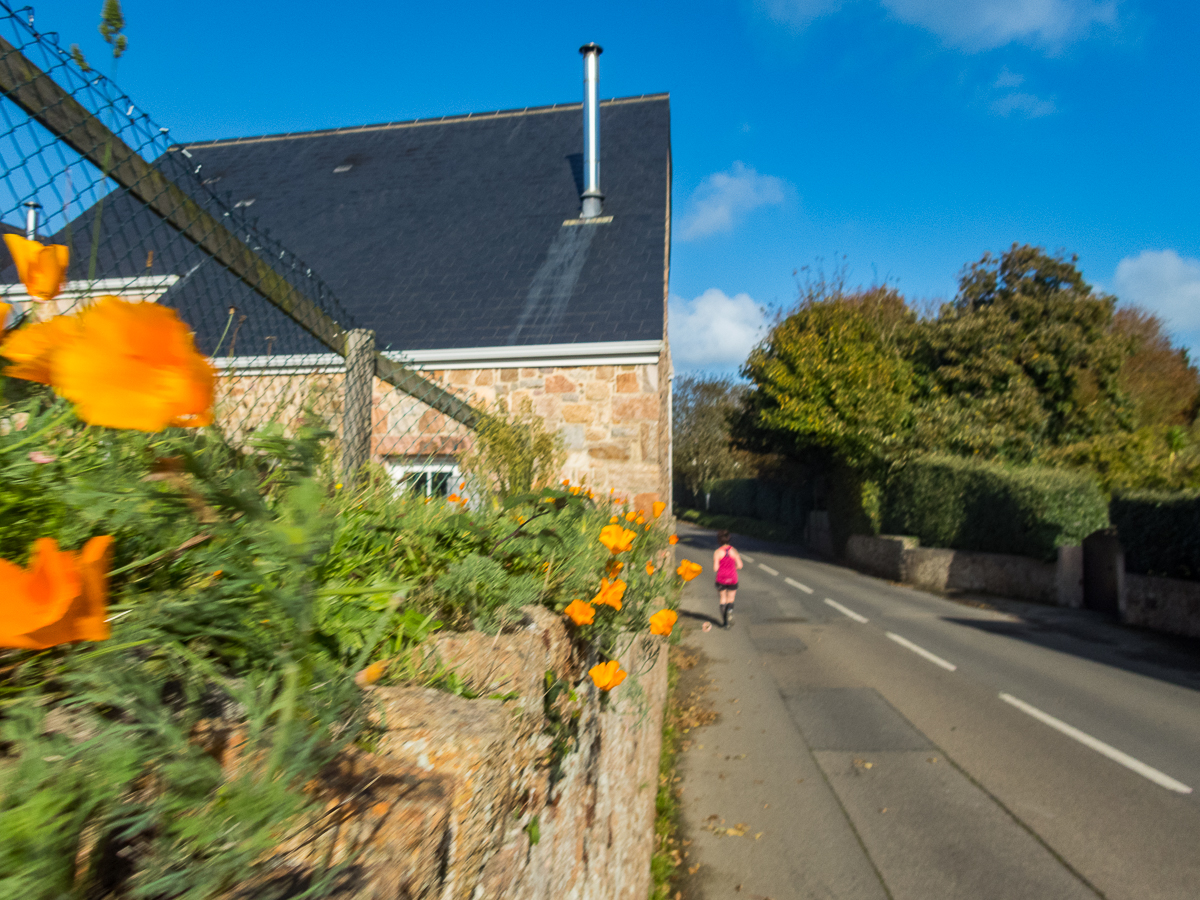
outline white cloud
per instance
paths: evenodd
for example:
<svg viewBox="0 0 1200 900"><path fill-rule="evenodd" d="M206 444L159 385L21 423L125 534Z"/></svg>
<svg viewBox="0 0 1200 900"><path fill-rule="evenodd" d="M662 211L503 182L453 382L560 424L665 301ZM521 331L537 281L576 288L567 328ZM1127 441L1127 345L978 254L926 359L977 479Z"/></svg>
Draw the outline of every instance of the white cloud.
<svg viewBox="0 0 1200 900"><path fill-rule="evenodd" d="M1087 36L1095 26L1112 26L1116 23L1119 0L879 0L880 5L899 21L929 30L951 45L970 51L986 50L1018 42L1055 50L1070 42ZM816 19L841 10L845 0L756 0L758 7L768 18L793 30L801 30Z"/></svg>
<svg viewBox="0 0 1200 900"><path fill-rule="evenodd" d="M838 11L842 5L842 0L759 0L759 5L768 18L797 30L804 28L813 21L829 13Z"/></svg>
<svg viewBox="0 0 1200 900"><path fill-rule="evenodd" d="M1053 114L1057 111L1055 104L1052 100L1044 99L1030 93L1022 92L1013 92L997 99L991 103L991 109L995 114L1005 117L1017 114L1030 118L1038 118Z"/></svg>
<svg viewBox="0 0 1200 900"><path fill-rule="evenodd" d="M1010 71L1007 67L1003 67L994 83L994 87L999 88L1011 88L1020 86L1025 80L1023 75Z"/></svg>
<svg viewBox="0 0 1200 900"><path fill-rule="evenodd" d="M677 295L671 295L669 301L669 336L673 361L678 370L711 370L735 368L745 361L750 351L763 338L767 323L764 310L746 292L730 297L717 288L710 288L691 301Z"/></svg>
<svg viewBox="0 0 1200 900"><path fill-rule="evenodd" d="M689 208L681 220L678 237L685 241L732 230L737 219L747 212L761 206L782 203L785 197L785 183L778 177L760 174L753 168L738 161L726 172L713 173L704 180L692 195Z"/></svg>
<svg viewBox="0 0 1200 900"><path fill-rule="evenodd" d="M1135 303L1161 316L1169 330L1185 343L1191 343L1193 360L1198 359L1197 352L1200 347L1200 260L1181 256L1174 250L1169 249L1161 251L1145 250L1137 256L1123 258L1117 266L1114 280L1118 297L1122 300Z"/></svg>
<svg viewBox="0 0 1200 900"><path fill-rule="evenodd" d="M1054 48L1087 35L1094 25L1112 25L1116 22L1117 0L881 0L882 5L898 20L930 30L949 44L968 50L992 49L1015 41Z"/></svg>

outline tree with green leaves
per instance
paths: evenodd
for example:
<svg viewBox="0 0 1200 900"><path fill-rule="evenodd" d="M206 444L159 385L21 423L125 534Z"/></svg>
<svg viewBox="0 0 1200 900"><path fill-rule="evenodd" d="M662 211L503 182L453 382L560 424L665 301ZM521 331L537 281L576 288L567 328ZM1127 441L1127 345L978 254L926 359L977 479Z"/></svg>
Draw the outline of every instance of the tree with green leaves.
<svg viewBox="0 0 1200 900"><path fill-rule="evenodd" d="M744 388L729 378L707 378L692 376L682 376L675 379L673 387L673 471L692 495L698 497L704 494L709 483L713 480L747 474L747 461L731 448L730 419L737 412Z"/></svg>
<svg viewBox="0 0 1200 900"><path fill-rule="evenodd" d="M839 288L804 298L795 310L773 328L765 341L751 353L742 371L752 384L738 421L737 434L741 445L762 451L773 450L794 457L831 461L866 470L879 469L905 450L913 423L912 401L915 385L912 368L904 353L917 319L898 292L885 286L847 294Z"/></svg>
<svg viewBox="0 0 1200 900"><path fill-rule="evenodd" d="M1119 372L1129 349L1111 328L1117 298L1095 292L1076 268L1077 258L1046 254L1041 248L1015 244L999 257L988 254L963 270L957 299L943 306L937 318L916 331L910 353L920 385L918 443L928 449L947 450L956 454L1028 461L1042 448L1061 446L1104 433L1129 429L1132 411L1119 385Z"/></svg>

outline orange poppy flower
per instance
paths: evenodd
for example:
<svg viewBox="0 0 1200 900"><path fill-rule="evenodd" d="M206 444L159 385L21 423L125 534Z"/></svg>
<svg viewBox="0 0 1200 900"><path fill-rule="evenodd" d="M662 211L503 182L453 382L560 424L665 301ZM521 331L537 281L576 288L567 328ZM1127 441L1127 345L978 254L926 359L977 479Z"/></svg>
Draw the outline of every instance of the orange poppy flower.
<svg viewBox="0 0 1200 900"><path fill-rule="evenodd" d="M692 580L702 572L703 568L700 564L694 563L684 559L676 569L677 574L686 582Z"/></svg>
<svg viewBox="0 0 1200 900"><path fill-rule="evenodd" d="M28 568L24 569L6 560L0 560L0 592L7 601L0 616L0 646L33 649L42 649L70 642L106 640L111 634L106 620L107 574L110 563L112 536L101 536L90 539L78 554L60 550L53 538L39 539L35 544Z"/></svg>
<svg viewBox="0 0 1200 900"><path fill-rule="evenodd" d="M626 513L624 517L627 521L631 521L629 522L635 521L637 514L632 511Z"/></svg>
<svg viewBox="0 0 1200 900"><path fill-rule="evenodd" d="M647 575L653 575L655 568L653 564L648 560L645 565L645 568Z"/></svg>
<svg viewBox="0 0 1200 900"><path fill-rule="evenodd" d="M56 316L44 322L30 324L8 334L0 345L0 354L14 363L5 369L6 376L48 384L52 384L52 362L55 354L78 334L78 319L73 316Z"/></svg>
<svg viewBox="0 0 1200 900"><path fill-rule="evenodd" d="M614 554L631 550L633 540L638 536L634 532L613 523L601 529L599 540Z"/></svg>
<svg viewBox="0 0 1200 900"><path fill-rule="evenodd" d="M609 662L598 664L589 669L589 674L597 688L603 691L609 691L618 686L626 677L627 673L621 670L617 660L610 660Z"/></svg>
<svg viewBox="0 0 1200 900"><path fill-rule="evenodd" d="M578 599L574 599L563 611L566 616L577 626L592 624L594 620L595 610L590 604Z"/></svg>
<svg viewBox="0 0 1200 900"><path fill-rule="evenodd" d="M655 501L652 506L653 517L657 519L666 508L665 502Z"/></svg>
<svg viewBox="0 0 1200 900"><path fill-rule="evenodd" d="M78 319L77 332L53 353L51 363L51 385L64 397L76 404L76 415L90 424L152 432L171 426L194 427L211 424L216 374L209 362L196 351L192 333L173 309L150 302L126 302L114 296L104 296L72 318Z"/></svg>
<svg viewBox="0 0 1200 900"><path fill-rule="evenodd" d="M678 543L678 539L677 535L670 535L667 542L671 545L674 545Z"/></svg>
<svg viewBox="0 0 1200 900"><path fill-rule="evenodd" d="M362 688L373 684L379 681L385 673L390 660L383 660L372 663L356 674L355 679L355 683Z"/></svg>
<svg viewBox="0 0 1200 900"><path fill-rule="evenodd" d="M627 586L623 580L615 579L611 582L602 577L600 590L591 602L596 605L606 605L618 611L622 608L622 598Z"/></svg>
<svg viewBox="0 0 1200 900"><path fill-rule="evenodd" d="M45 301L53 299L61 290L65 282L69 258L69 248L64 245L43 245L37 241L29 240L17 234L4 234L4 238L16 267L18 276L31 297Z"/></svg>
<svg viewBox="0 0 1200 900"><path fill-rule="evenodd" d="M620 521L618 517L614 515L609 520L610 524L616 524Z"/></svg>
<svg viewBox="0 0 1200 900"><path fill-rule="evenodd" d="M676 611L668 609L663 609L649 617L650 630L651 634L669 636L678 618Z"/></svg>
<svg viewBox="0 0 1200 900"><path fill-rule="evenodd" d="M619 574L623 567L624 563L615 559L610 559L606 567L606 571L609 577L614 577Z"/></svg>

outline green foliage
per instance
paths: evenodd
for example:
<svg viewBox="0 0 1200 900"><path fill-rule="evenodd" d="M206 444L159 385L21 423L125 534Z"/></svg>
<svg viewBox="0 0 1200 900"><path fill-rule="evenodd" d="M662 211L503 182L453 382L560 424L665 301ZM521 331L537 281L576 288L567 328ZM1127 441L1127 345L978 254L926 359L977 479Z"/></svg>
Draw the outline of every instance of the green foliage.
<svg viewBox="0 0 1200 900"><path fill-rule="evenodd" d="M34 537L51 536L70 549L96 534L114 534L116 551L109 610L114 621L111 640L31 651L0 650L0 834L0 897L57 898L120 890L134 897L214 897L270 866L265 855L302 821L311 803L302 788L358 729L358 695L350 676L316 640L313 569L334 530L328 502L313 478L321 436L309 431L290 443L290 453L238 452L212 431L145 434L82 427L39 395L3 411L10 424L28 417L24 428L0 436L0 556L23 563ZM237 765L221 766L202 734L241 734Z"/></svg>
<svg viewBox="0 0 1200 900"><path fill-rule="evenodd" d="M913 460L894 473L886 489L881 528L885 533L915 535L926 546L1027 556L1052 562L1060 545L1080 544L1085 536L1108 524L1107 502L1095 481L1085 473L1039 467L1011 467L949 457L930 456Z"/></svg>
<svg viewBox="0 0 1200 900"><path fill-rule="evenodd" d="M734 450L730 443L730 420L737 412L744 389L727 378L704 379L685 375L676 378L673 384L673 423L672 456L674 474L693 496L701 497L714 481L732 477L747 470L749 462L745 454Z"/></svg>
<svg viewBox="0 0 1200 900"><path fill-rule="evenodd" d="M790 542L796 540L800 532L797 528L753 518L715 514L693 509L680 509L675 512L679 518L706 528L718 530L728 530L732 533L782 543Z"/></svg>
<svg viewBox="0 0 1200 900"><path fill-rule="evenodd" d="M517 409L510 412L504 400L498 400L495 409L485 416L476 430L473 448L462 456L460 464L486 491L493 492L502 499L548 486L557 476L565 456L559 435L545 431L543 419L534 413L531 401L525 400Z"/></svg>
<svg viewBox="0 0 1200 900"><path fill-rule="evenodd" d="M1136 573L1200 581L1200 492L1163 492L1139 491L1116 494L1110 505L1110 515L1124 549L1127 570Z"/></svg>
<svg viewBox="0 0 1200 900"><path fill-rule="evenodd" d="M774 327L765 342L751 352L742 372L753 384L738 423L737 436L744 447L802 457L812 454L856 467L876 470L902 451L912 420L911 399L914 389L912 368L902 352L902 337L915 318L896 291L878 288L852 295L811 296L804 299L793 313Z"/></svg>
<svg viewBox="0 0 1200 900"><path fill-rule="evenodd" d="M922 385L917 434L918 446L954 453L1024 461L1032 460L1043 447L1057 447L1103 433L1126 429L1131 423L1131 411L1119 386L1119 372L1130 347L1112 329L1115 297L1096 294L1075 267L1075 258L1048 255L1039 248L1015 245L997 258L989 254L963 271L957 300L943 307L938 317L916 332L910 354Z"/></svg>
<svg viewBox="0 0 1200 900"><path fill-rule="evenodd" d="M127 48L127 38L123 33L126 24L121 7L120 0L105 0L98 29L105 41L111 45L114 59L119 59Z"/></svg>

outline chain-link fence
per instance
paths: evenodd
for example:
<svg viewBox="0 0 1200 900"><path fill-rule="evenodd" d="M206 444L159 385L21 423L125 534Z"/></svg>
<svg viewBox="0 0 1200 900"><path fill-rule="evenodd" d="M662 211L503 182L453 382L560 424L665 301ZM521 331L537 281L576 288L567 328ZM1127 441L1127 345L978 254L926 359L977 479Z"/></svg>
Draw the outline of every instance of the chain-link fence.
<svg viewBox="0 0 1200 900"><path fill-rule="evenodd" d="M0 272L0 298L12 307L9 323L73 312L103 294L174 307L195 332L197 347L211 358L219 373L216 423L234 443L271 423L288 434L313 417L336 434L342 465L352 471L368 460L383 464L410 490L444 494L457 476L457 460L468 447L478 414L468 401L376 351L372 333L359 328L319 276L257 223L243 204L221 196L190 155L112 82L59 44L57 35L36 33L30 8L14 11L0 3L0 229L70 248L65 288L50 302L31 299L8 258Z"/></svg>

